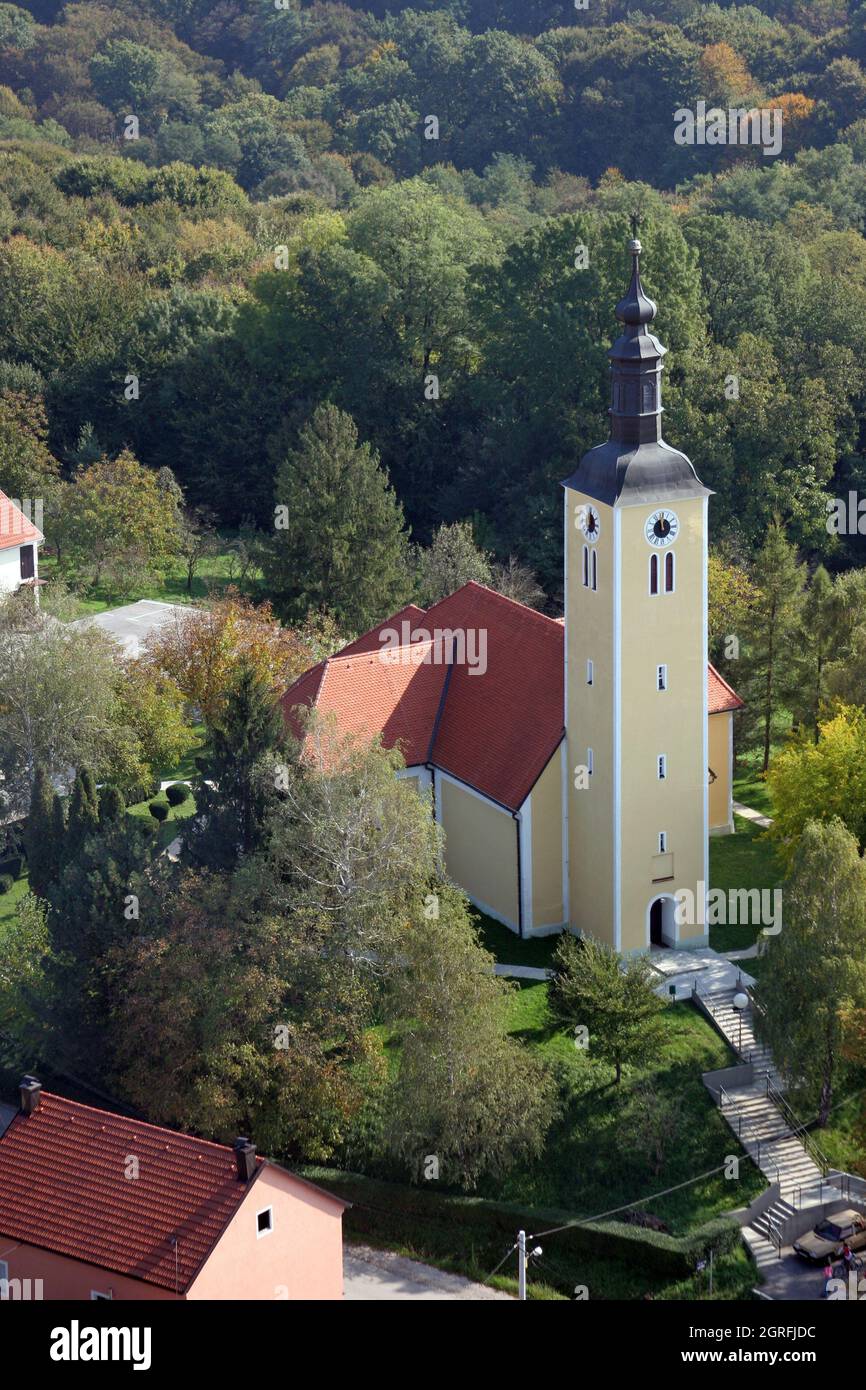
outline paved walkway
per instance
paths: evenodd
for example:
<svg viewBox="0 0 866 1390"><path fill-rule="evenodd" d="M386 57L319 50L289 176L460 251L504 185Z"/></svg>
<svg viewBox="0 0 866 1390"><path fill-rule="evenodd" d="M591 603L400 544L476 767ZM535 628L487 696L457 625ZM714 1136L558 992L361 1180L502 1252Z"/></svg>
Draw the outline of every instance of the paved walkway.
<svg viewBox="0 0 866 1390"><path fill-rule="evenodd" d="M662 978L662 982L655 989L655 994L667 999L673 997L677 999L687 999L695 987L702 996L728 990L733 991L740 980L747 988L755 983L754 979L739 968L732 960L709 947L688 951L654 947L650 950L649 963Z"/></svg>
<svg viewBox="0 0 866 1390"><path fill-rule="evenodd" d="M418 1299L428 1301L512 1301L509 1295L471 1281L461 1276L450 1274L391 1252L378 1250L366 1246L352 1245L344 1249L344 1299L352 1301L382 1301Z"/></svg>
<svg viewBox="0 0 866 1390"><path fill-rule="evenodd" d="M732 806L733 812L738 815L765 829L769 828L773 823L772 819L734 800Z"/></svg>
<svg viewBox="0 0 866 1390"><path fill-rule="evenodd" d="M553 972L549 969L520 965L496 963L494 967L494 974L514 978L532 980L542 982L551 978Z"/></svg>

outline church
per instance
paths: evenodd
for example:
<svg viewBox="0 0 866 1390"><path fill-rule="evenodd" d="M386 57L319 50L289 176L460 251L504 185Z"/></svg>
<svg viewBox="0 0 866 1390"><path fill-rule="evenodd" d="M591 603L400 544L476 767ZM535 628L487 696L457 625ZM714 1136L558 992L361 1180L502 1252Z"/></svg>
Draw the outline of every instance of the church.
<svg viewBox="0 0 866 1390"><path fill-rule="evenodd" d="M593 936L627 955L658 946L693 948L707 944L706 928L678 922L674 895L685 889L699 900L708 881L708 835L732 831L733 716L743 703L707 660L707 518L709 494L688 458L662 440L661 378L665 349L650 329L658 309L640 284L640 241L631 240L632 282L615 311L623 331L611 349L610 438L586 453L564 485L565 619L551 618L471 581L427 610L411 604L295 680L281 700L289 724L297 707L312 707L333 718L339 731L400 748L406 765L400 772L428 796L445 834L447 871L481 910L524 937L569 930Z"/></svg>

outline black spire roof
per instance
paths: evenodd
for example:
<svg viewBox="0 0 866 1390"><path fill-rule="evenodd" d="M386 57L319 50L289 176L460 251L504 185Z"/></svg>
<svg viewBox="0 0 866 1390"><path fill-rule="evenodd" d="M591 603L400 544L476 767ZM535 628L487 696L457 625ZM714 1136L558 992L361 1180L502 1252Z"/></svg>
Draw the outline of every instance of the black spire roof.
<svg viewBox="0 0 866 1390"><path fill-rule="evenodd" d="M709 495L709 490L702 485L688 457L667 445L662 438L661 373L666 350L648 327L658 313L656 303L645 294L640 277L641 244L635 235L627 245L632 258L632 276L627 292L615 309L624 330L608 352L611 368L610 439L584 454L574 474L563 484L609 505L672 500L679 497Z"/></svg>

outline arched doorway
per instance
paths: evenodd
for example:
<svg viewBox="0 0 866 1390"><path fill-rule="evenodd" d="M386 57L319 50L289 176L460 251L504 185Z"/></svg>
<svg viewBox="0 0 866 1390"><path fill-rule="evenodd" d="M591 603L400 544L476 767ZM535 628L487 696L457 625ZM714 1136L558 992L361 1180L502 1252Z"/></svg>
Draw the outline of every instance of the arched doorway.
<svg viewBox="0 0 866 1390"><path fill-rule="evenodd" d="M649 945L659 947L675 947L677 943L677 937L675 915L675 899L669 895L662 895L651 902L649 909Z"/></svg>

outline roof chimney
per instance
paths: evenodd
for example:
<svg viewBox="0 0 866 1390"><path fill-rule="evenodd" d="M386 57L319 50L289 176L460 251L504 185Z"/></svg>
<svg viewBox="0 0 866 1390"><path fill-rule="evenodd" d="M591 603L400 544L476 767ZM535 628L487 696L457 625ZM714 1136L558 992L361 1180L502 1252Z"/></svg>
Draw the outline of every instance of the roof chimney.
<svg viewBox="0 0 866 1390"><path fill-rule="evenodd" d="M234 1143L234 1150L238 1179L247 1183L253 1177L256 1167L256 1147L247 1137L237 1137Z"/></svg>
<svg viewBox="0 0 866 1390"><path fill-rule="evenodd" d="M41 1098L42 1085L38 1079L26 1074L19 1082L20 1110L25 1115L32 1115L39 1109Z"/></svg>

